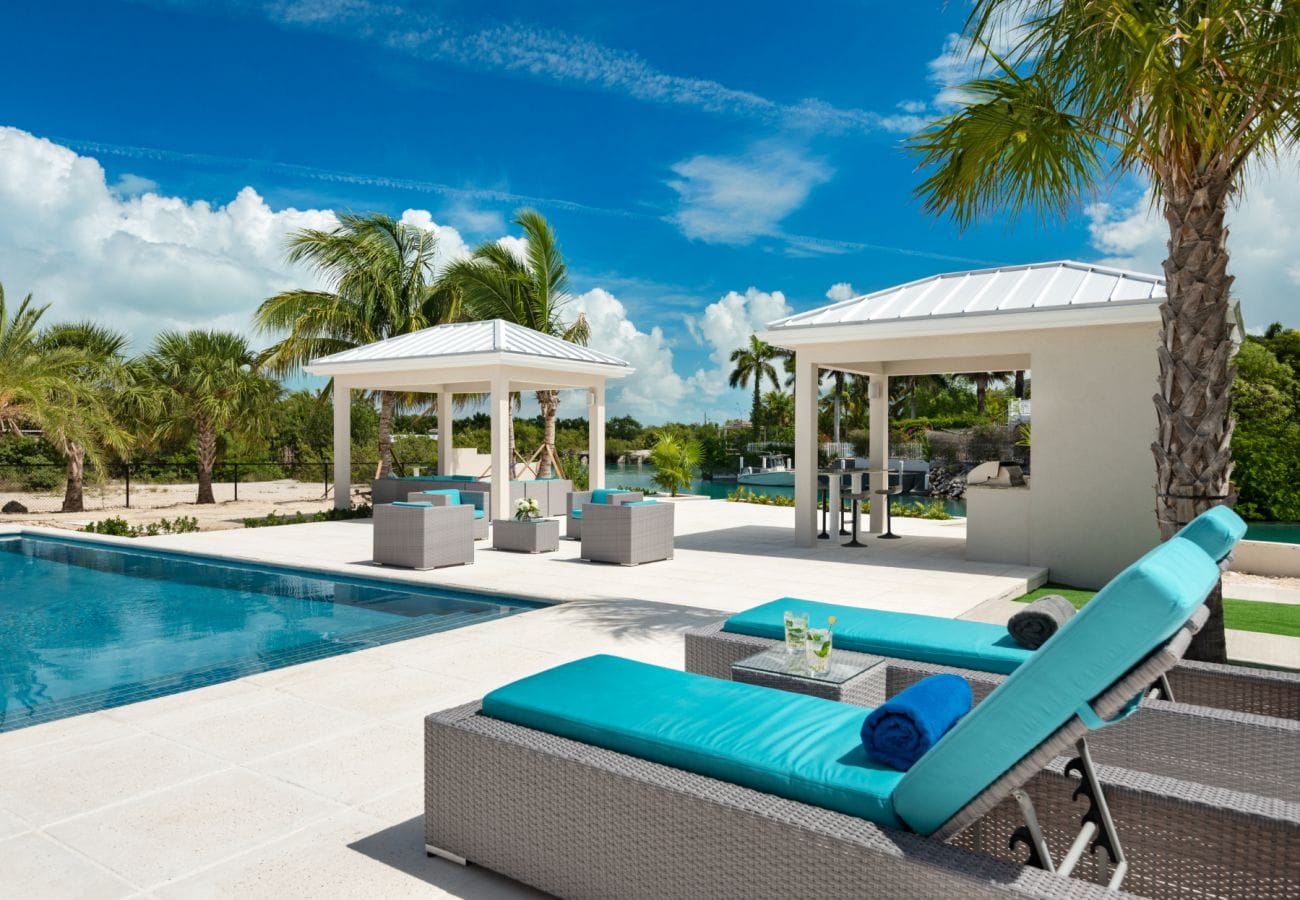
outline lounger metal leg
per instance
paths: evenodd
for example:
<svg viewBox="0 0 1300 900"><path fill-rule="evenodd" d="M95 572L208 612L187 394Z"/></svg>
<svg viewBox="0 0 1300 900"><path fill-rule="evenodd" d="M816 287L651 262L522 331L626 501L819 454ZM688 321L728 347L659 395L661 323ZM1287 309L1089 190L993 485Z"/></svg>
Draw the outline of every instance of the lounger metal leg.
<svg viewBox="0 0 1300 900"><path fill-rule="evenodd" d="M1074 793L1074 799L1086 798L1090 805L1082 817L1080 830L1061 860L1059 867L1054 865L1031 799L1024 790L1016 790L1011 793L1020 808L1025 823L1013 832L1009 844L1013 850L1019 843L1028 847L1029 857L1024 863L1068 878L1085 853L1090 851L1094 856L1099 881L1106 883L1109 889L1117 890L1125 877L1128 867L1115 824L1110 812L1085 738L1077 742L1079 756L1066 764L1066 775L1076 771L1081 777L1081 783Z"/></svg>
<svg viewBox="0 0 1300 900"><path fill-rule="evenodd" d="M456 864L463 866L467 866L467 860L463 857L457 855L450 852L434 846L427 844L425 846L427 856L433 857L436 856Z"/></svg>

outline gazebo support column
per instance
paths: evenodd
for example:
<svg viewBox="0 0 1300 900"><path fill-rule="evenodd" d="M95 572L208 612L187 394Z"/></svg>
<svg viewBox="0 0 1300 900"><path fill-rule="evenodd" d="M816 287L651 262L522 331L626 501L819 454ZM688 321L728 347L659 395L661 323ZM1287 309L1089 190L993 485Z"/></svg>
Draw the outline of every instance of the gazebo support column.
<svg viewBox="0 0 1300 900"><path fill-rule="evenodd" d="M336 509L348 509L351 505L351 432L350 423L351 401L351 387L336 378L333 389L333 399L334 505Z"/></svg>
<svg viewBox="0 0 1300 900"><path fill-rule="evenodd" d="M876 496L875 491L884 489L888 486L889 476L877 471L889 468L890 453L889 442L889 376L872 374L869 378L869 438L872 475L870 475L871 505L869 520L869 532L878 534L884 531L885 513L890 497Z"/></svg>
<svg viewBox="0 0 1300 900"><path fill-rule="evenodd" d="M603 382L591 387L589 396L588 417L589 432L588 455L589 489L600 489L605 487L605 386Z"/></svg>
<svg viewBox="0 0 1300 900"><path fill-rule="evenodd" d="M492 475L490 509L488 515L491 520L510 519L512 514L509 508L510 486L510 460L509 427L512 414L509 379L498 376L491 379L490 410L490 451Z"/></svg>
<svg viewBox="0 0 1300 900"><path fill-rule="evenodd" d="M438 461L437 470L440 475L453 475L453 408L454 394L450 391L445 389L438 394L437 416L438 420Z"/></svg>
<svg viewBox="0 0 1300 900"><path fill-rule="evenodd" d="M795 367L795 528L797 545L810 547L816 543L817 523L818 406L817 365L811 361L806 351L796 353Z"/></svg>

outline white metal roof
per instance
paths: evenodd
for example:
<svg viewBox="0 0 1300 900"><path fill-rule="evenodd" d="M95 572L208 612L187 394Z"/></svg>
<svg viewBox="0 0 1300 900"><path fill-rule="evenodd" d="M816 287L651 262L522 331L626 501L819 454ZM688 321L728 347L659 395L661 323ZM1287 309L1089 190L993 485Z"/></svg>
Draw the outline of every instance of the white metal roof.
<svg viewBox="0 0 1300 900"><path fill-rule="evenodd" d="M976 328L975 317L1020 315L1019 327L1042 327L1050 324L1037 314L1031 323L1025 314L1068 313L1072 315L1052 317L1056 323L1085 325L1103 321L1135 321L1153 316L1166 295L1163 277L1071 261L1056 261L936 275L784 318L769 324L768 339L779 344L783 338L827 326L870 325L889 323L910 323L914 326L945 320L943 332L951 333L969 326L972 330L1013 325L1011 321L983 322ZM965 323L946 321L954 319L970 320Z"/></svg>
<svg viewBox="0 0 1300 900"><path fill-rule="evenodd" d="M629 364L621 359L500 319L440 325L315 359L305 368L313 374L333 374L355 368L373 369L386 362L409 364L418 361L457 363L492 358L504 362L526 358L536 361L552 361L562 368L574 364L586 370L594 366L631 372Z"/></svg>

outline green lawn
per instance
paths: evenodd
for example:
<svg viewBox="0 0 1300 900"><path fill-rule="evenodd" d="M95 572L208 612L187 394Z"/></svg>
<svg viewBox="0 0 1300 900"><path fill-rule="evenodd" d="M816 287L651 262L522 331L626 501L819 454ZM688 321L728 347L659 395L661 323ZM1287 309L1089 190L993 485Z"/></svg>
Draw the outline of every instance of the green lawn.
<svg viewBox="0 0 1300 900"><path fill-rule="evenodd" d="M1223 602L1226 628L1287 636L1300 637L1300 605L1231 599L1225 598ZM1060 585L1049 584L1016 599L1020 602L1030 602L1050 593L1066 597L1076 608L1080 608L1095 595L1095 591L1071 588Z"/></svg>

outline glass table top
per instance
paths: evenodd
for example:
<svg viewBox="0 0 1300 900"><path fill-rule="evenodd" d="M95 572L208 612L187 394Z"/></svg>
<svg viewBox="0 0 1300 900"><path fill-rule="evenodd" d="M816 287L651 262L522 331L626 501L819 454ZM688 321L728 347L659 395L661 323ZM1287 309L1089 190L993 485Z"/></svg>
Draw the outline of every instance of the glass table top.
<svg viewBox="0 0 1300 900"><path fill-rule="evenodd" d="M732 663L732 669L746 669L753 671L832 684L842 684L864 673L884 661L885 657L832 648L827 672L812 675L805 666L798 666L793 663L803 661L788 659L784 643Z"/></svg>

